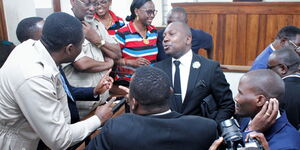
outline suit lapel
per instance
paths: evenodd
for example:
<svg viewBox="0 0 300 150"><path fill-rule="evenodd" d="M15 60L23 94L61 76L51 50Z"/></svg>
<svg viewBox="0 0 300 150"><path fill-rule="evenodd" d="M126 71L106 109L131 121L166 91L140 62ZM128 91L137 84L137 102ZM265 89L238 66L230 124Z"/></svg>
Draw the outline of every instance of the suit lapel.
<svg viewBox="0 0 300 150"><path fill-rule="evenodd" d="M188 85L185 98L183 103L182 110L184 110L185 106L190 102L188 102L195 86L199 72L201 71L199 71L201 67L201 66L198 68L195 67L194 69L193 64L198 61L200 64L201 65L202 65L201 63L201 59L200 58L196 56L197 55L193 53L193 56L190 68L189 78L188 81Z"/></svg>

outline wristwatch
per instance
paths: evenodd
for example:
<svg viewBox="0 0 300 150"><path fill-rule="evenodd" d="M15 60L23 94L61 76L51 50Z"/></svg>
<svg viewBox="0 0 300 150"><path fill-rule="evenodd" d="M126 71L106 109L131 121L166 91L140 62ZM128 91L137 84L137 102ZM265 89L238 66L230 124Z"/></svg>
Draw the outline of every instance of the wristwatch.
<svg viewBox="0 0 300 150"><path fill-rule="evenodd" d="M102 39L103 40L99 41L101 42L96 45L98 49L99 48L100 49L104 44L105 46L106 41Z"/></svg>

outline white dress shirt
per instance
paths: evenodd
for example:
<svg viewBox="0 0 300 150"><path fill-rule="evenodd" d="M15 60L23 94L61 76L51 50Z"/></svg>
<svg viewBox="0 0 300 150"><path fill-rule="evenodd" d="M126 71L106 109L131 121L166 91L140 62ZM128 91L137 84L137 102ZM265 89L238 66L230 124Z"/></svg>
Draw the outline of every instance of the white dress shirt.
<svg viewBox="0 0 300 150"><path fill-rule="evenodd" d="M16 47L12 52L3 66L0 70L0 150L35 150L41 138L47 146L54 150L59 149L59 150L66 149L70 146L75 144L82 140L101 125L101 123L98 117L94 116L87 120L79 122L75 124L70 124L70 114L67 102L67 96L63 88L60 80L58 67L42 43L39 41L28 40Z"/></svg>
<svg viewBox="0 0 300 150"><path fill-rule="evenodd" d="M193 56L192 50L189 50L188 52L178 59L176 59L172 58L172 80L174 86L174 79L176 67L174 63L173 62L176 60L180 61L180 66L179 64L180 72L180 76L181 90L182 102L183 102L186 95L187 88L188 84L188 82L190 71L191 64Z"/></svg>

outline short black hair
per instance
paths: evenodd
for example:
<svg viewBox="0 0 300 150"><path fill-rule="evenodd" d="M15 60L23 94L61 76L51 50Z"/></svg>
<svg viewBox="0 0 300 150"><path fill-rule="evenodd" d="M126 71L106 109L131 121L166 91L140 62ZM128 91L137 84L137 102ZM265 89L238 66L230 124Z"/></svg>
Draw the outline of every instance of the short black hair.
<svg viewBox="0 0 300 150"><path fill-rule="evenodd" d="M295 39L297 34L300 34L300 29L298 27L294 26L286 26L282 28L282 30L281 28L277 34L276 39L288 38L286 39L290 40L294 40Z"/></svg>
<svg viewBox="0 0 300 150"><path fill-rule="evenodd" d="M22 20L21 20L17 26L16 33L18 39L21 43L27 40L32 38L34 36L35 32L37 32L36 24L44 19L40 17L28 17L30 18L26 18Z"/></svg>
<svg viewBox="0 0 300 150"><path fill-rule="evenodd" d="M153 0L133 0L131 4L130 9L131 15L126 17L126 21L131 21L135 19L136 18L135 9L138 9L142 7L146 2L151 1Z"/></svg>
<svg viewBox="0 0 300 150"><path fill-rule="evenodd" d="M290 70L294 72L297 72L298 70L298 69L300 62L300 58L298 54L293 50L288 48L282 48L280 49L279 49L273 52L271 55L274 55L277 60L278 60L280 64L281 63L289 67L289 71Z"/></svg>
<svg viewBox="0 0 300 150"><path fill-rule="evenodd" d="M134 74L129 87L130 89L130 98L134 97L136 101L138 101L146 110L146 108L150 109L155 108L165 108L169 106L168 104L169 100L170 97L172 93L171 86L172 86L168 77L167 74L158 68L149 66L146 66L138 68Z"/></svg>
<svg viewBox="0 0 300 150"><path fill-rule="evenodd" d="M11 42L4 40L2 41L0 41L0 68L1 68L8 57L9 55L15 47L15 45Z"/></svg>
<svg viewBox="0 0 300 150"><path fill-rule="evenodd" d="M43 28L41 40L44 44L47 44L45 46L49 52L57 51L65 46L69 45L67 44L72 44L76 45L80 43L83 38L83 32L82 27L83 29L81 22L76 18L66 13L62 12L55 12L46 18Z"/></svg>

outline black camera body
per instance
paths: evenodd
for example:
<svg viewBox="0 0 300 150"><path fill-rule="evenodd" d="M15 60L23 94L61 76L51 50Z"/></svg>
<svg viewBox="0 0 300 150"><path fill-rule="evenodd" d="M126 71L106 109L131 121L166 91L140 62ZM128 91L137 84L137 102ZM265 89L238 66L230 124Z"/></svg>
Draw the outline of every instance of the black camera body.
<svg viewBox="0 0 300 150"><path fill-rule="evenodd" d="M261 144L256 139L250 138L247 143L243 141L243 137L239 127L239 125L235 119L228 119L220 123L221 130L222 132L222 136L224 139L224 144L223 149L228 150L251 149L254 150L263 150L263 148Z"/></svg>

